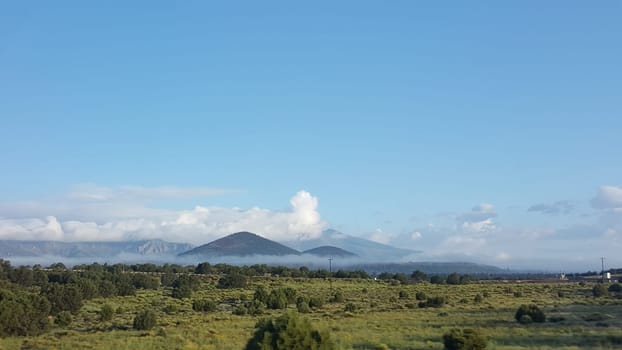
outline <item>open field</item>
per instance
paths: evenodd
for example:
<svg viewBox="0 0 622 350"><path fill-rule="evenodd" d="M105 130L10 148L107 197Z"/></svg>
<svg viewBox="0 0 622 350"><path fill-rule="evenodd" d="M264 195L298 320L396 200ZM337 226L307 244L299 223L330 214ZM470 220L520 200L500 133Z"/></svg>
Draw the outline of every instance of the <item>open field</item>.
<svg viewBox="0 0 622 350"><path fill-rule="evenodd" d="M321 279L301 279L270 277L255 277L245 289L217 289L215 283L204 281L191 298L179 299L171 298L171 288L159 288L155 290L139 290L135 296L90 299L86 301L69 326L55 327L42 335L27 337L11 337L0 339L0 349L242 349L252 334L256 322L259 318L279 315L287 310L265 310L261 316L235 315L233 311L240 303L253 299L255 288L260 285L269 290L289 287L295 290L297 296L317 297L327 300L322 307L312 309L306 316L316 325L328 329L341 349L443 349L442 335L453 327L481 329L490 339L488 349L613 349L622 347L622 300L615 295L597 298L592 296L592 284L564 283L526 283L476 282L464 285L436 285L425 283L402 285L369 279L337 279L332 282L333 292L341 292L343 300L336 302L328 302L331 293L328 281ZM515 321L514 315L520 304L533 304L541 306L547 317L546 323L522 325ZM145 309L154 310L158 316L157 326L148 331L132 330L132 321L136 313ZM418 307L417 292L423 292L429 297L442 295L447 302L441 307ZM192 301L208 299L217 302L217 310L212 312L193 311ZM111 321L101 321L98 314L105 303L116 309ZM296 311L296 303L290 303L286 309Z"/></svg>

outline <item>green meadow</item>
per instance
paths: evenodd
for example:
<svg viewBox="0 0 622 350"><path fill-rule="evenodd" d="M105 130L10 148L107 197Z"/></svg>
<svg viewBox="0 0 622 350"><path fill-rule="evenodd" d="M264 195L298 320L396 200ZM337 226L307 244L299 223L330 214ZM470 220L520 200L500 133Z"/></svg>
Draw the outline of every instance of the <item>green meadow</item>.
<svg viewBox="0 0 622 350"><path fill-rule="evenodd" d="M319 328L328 331L339 349L443 349L443 334L454 328L473 328L481 332L488 340L487 349L622 349L622 300L617 293L612 292L600 297L593 296L593 283L527 283L482 281L459 285L421 283L407 284L369 279L335 279L330 283L324 278L252 277L245 288L217 288L218 276L205 276L190 297L173 298L170 286L150 290L140 289L133 296L117 296L85 300L68 325L60 326L50 318L51 328L40 335L23 337L11 336L0 339L0 349L223 349L244 349L259 319L279 316L287 312L298 312L296 300L320 300L321 304L301 309L303 315ZM259 287L268 292L287 289L289 301L275 309L265 308L259 314L249 315L244 305L249 305ZM515 318L516 311L522 304L535 304L546 314L546 323L519 324ZM133 319L142 310L153 310L157 317L155 326L147 330L134 330ZM208 311L194 311L193 304L197 301L212 301L215 306ZM101 309L108 304L114 311L109 319L102 319ZM425 306L426 301L436 299L442 299L441 305Z"/></svg>

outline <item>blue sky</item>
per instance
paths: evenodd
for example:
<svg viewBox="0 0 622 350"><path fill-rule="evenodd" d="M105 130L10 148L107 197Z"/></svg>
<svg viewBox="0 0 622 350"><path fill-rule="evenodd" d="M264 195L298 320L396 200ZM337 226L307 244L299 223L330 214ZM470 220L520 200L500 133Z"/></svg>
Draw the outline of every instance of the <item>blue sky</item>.
<svg viewBox="0 0 622 350"><path fill-rule="evenodd" d="M469 259L510 266L540 264L558 270L570 265L596 269L601 255L614 256L622 246L622 170L620 136L622 129L621 2L531 1L460 3L382 2L244 2L220 5L203 2L61 2L0 4L0 226L0 238L117 239L155 235L198 243L243 227L280 240L332 226L344 232L426 252L428 259ZM173 222L188 228L165 231Z"/></svg>

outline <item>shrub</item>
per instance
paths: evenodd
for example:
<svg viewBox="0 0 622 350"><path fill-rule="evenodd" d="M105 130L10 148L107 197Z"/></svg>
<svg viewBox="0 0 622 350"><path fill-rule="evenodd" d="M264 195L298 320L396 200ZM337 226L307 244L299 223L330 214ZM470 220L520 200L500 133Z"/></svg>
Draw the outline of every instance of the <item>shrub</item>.
<svg viewBox="0 0 622 350"><path fill-rule="evenodd" d="M114 308L110 305L108 304L104 304L106 305L103 305L100 311L99 315L102 322L110 321L112 319L115 312Z"/></svg>
<svg viewBox="0 0 622 350"><path fill-rule="evenodd" d="M426 300L427 298L427 297L426 293L422 291L418 291L415 296L416 298L416 300Z"/></svg>
<svg viewBox="0 0 622 350"><path fill-rule="evenodd" d="M312 308L321 308L324 304L324 300L320 297L311 297L309 300L309 306Z"/></svg>
<svg viewBox="0 0 622 350"><path fill-rule="evenodd" d="M164 312L169 315L174 314L178 311L178 307L176 305L172 304L168 304L161 310Z"/></svg>
<svg viewBox="0 0 622 350"><path fill-rule="evenodd" d="M445 280L441 277L437 275L435 275L430 277L430 283L435 284L442 284L444 281Z"/></svg>
<svg viewBox="0 0 622 350"><path fill-rule="evenodd" d="M399 293L399 298L402 299L408 299L409 297L409 295L407 291L403 290L402 289Z"/></svg>
<svg viewBox="0 0 622 350"><path fill-rule="evenodd" d="M214 301L210 300L194 300L192 304L192 307L194 311L208 312L213 312L217 310L217 305Z"/></svg>
<svg viewBox="0 0 622 350"><path fill-rule="evenodd" d="M444 349L449 350L477 350L486 349L487 345L487 340L485 336L478 331L471 329L453 329L443 335Z"/></svg>
<svg viewBox="0 0 622 350"><path fill-rule="evenodd" d="M296 293L295 289L291 288L292 287L289 287L281 289L287 300L288 304L292 304L296 302Z"/></svg>
<svg viewBox="0 0 622 350"><path fill-rule="evenodd" d="M481 294L477 294L474 298L474 302L477 303L481 303L483 300L483 296Z"/></svg>
<svg viewBox="0 0 622 350"><path fill-rule="evenodd" d="M333 295L331 299L331 302L342 302L344 301L344 297L342 292L340 291L336 291Z"/></svg>
<svg viewBox="0 0 622 350"><path fill-rule="evenodd" d="M231 273L220 278L217 285L217 288L225 289L242 288L247 288L247 277L238 273Z"/></svg>
<svg viewBox="0 0 622 350"><path fill-rule="evenodd" d="M350 302L345 305L345 311L348 312L355 312L357 310L357 306L353 303Z"/></svg>
<svg viewBox="0 0 622 350"><path fill-rule="evenodd" d="M431 297L424 301L421 302L417 305L421 308L430 307L442 307L445 303L446 301L445 297L439 296L434 296L436 297Z"/></svg>
<svg viewBox="0 0 622 350"><path fill-rule="evenodd" d="M268 308L273 309L283 309L287 308L288 302L287 298L282 290L272 290L269 296L268 295L268 300L266 304Z"/></svg>
<svg viewBox="0 0 622 350"><path fill-rule="evenodd" d="M66 311L62 311L56 316L55 320L55 324L61 327L65 327L71 324L73 320L73 318L70 312Z"/></svg>
<svg viewBox="0 0 622 350"><path fill-rule="evenodd" d="M248 342L245 348L247 350L332 350L336 348L328 332L318 330L312 325L308 319L302 318L295 314L291 313L275 319L262 320L257 323L255 332L253 336Z"/></svg>
<svg viewBox="0 0 622 350"><path fill-rule="evenodd" d="M258 286L255 290L255 291L253 299L265 304L266 302L267 304L269 294L268 293L266 289L262 286Z"/></svg>
<svg viewBox="0 0 622 350"><path fill-rule="evenodd" d="M76 314L82 306L83 301L81 292L76 285L63 285L56 283L51 283L41 290L41 295L47 298L51 306L51 312L54 316L62 311L69 311Z"/></svg>
<svg viewBox="0 0 622 350"><path fill-rule="evenodd" d="M184 283L183 285L173 288L171 296L174 298L179 299L190 298L192 295L192 290L190 286L185 284Z"/></svg>
<svg viewBox="0 0 622 350"><path fill-rule="evenodd" d="M518 321L519 323L524 324L530 324L534 321L533 320L530 316L525 314L526 315L522 315Z"/></svg>
<svg viewBox="0 0 622 350"><path fill-rule="evenodd" d="M620 283L617 283L610 285L608 289L609 292L622 292L622 285L618 284Z"/></svg>
<svg viewBox="0 0 622 350"><path fill-rule="evenodd" d="M608 288L603 284L597 284L593 287L592 292L593 296L595 297L599 297L608 296L609 294Z"/></svg>
<svg viewBox="0 0 622 350"><path fill-rule="evenodd" d="M247 303L246 307L247 311L248 314L254 316L262 314L265 308L265 304L257 300L252 300L251 302Z"/></svg>
<svg viewBox="0 0 622 350"><path fill-rule="evenodd" d="M239 305L234 309L233 314L237 315L242 316L246 315L248 313L248 309L243 305Z"/></svg>
<svg viewBox="0 0 622 350"><path fill-rule="evenodd" d="M529 323L529 320L523 318L523 316L528 316L533 322L540 323L545 322L546 318L545 314L534 304L526 305L522 304L518 309L515 314L515 319L520 323Z"/></svg>
<svg viewBox="0 0 622 350"><path fill-rule="evenodd" d="M411 279L415 282L422 282L427 280L427 276L424 272L417 270L411 274Z"/></svg>
<svg viewBox="0 0 622 350"><path fill-rule="evenodd" d="M50 311L50 304L47 299L37 295L26 293L14 294L6 290L0 290L0 337L7 336L19 336L36 335L46 330L49 324L48 319L48 315Z"/></svg>
<svg viewBox="0 0 622 350"><path fill-rule="evenodd" d="M303 300L303 301L297 303L297 311L300 313L307 313L311 312L308 302Z"/></svg>
<svg viewBox="0 0 622 350"><path fill-rule="evenodd" d="M156 325L157 321L157 317L154 311L148 310L144 310L135 316L133 323L133 328L137 330L150 330Z"/></svg>
<svg viewBox="0 0 622 350"><path fill-rule="evenodd" d="M450 285L456 285L460 284L460 278L461 276L457 273L452 273L447 276L446 283Z"/></svg>

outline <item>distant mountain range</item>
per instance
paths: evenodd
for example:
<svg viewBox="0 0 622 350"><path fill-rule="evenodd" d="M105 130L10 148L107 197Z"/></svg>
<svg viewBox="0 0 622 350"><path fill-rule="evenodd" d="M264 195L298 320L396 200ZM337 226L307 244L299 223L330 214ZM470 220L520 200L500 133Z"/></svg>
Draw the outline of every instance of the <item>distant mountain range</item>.
<svg viewBox="0 0 622 350"><path fill-rule="evenodd" d="M358 255L340 248L332 246L323 246L307 250L302 253L322 257L338 257L342 258L357 257Z"/></svg>
<svg viewBox="0 0 622 350"><path fill-rule="evenodd" d="M329 229L322 232L322 235L318 238L307 240L288 241L282 243L293 248L303 251L322 246L331 246L338 247L352 253L369 262L382 261L396 261L408 257L416 255L419 251L399 248L365 239L348 235L333 229Z"/></svg>
<svg viewBox="0 0 622 350"><path fill-rule="evenodd" d="M194 263L206 261L239 264L271 263L316 268L326 268L326 258L334 258L333 267L348 269L363 269L370 273L391 272L399 272L410 273L415 270L441 274L455 272L477 274L507 274L508 270L503 270L493 266L458 262L441 263L435 262L412 262L419 251L398 248L356 237L350 236L335 230L325 230L319 238L279 243L249 232L238 232L197 247L184 243L172 243L157 239L151 240L112 242L71 242L0 240L0 258L17 261L21 264L29 264L47 262L88 262L114 261L125 262Z"/></svg>
<svg viewBox="0 0 622 350"><path fill-rule="evenodd" d="M172 243L157 239L152 240L109 242L73 242L39 241L0 240L0 258L23 257L36 257L49 256L71 258L108 258L125 254L129 254L147 256L163 256L170 255L175 256L192 248L192 244L180 243Z"/></svg>

